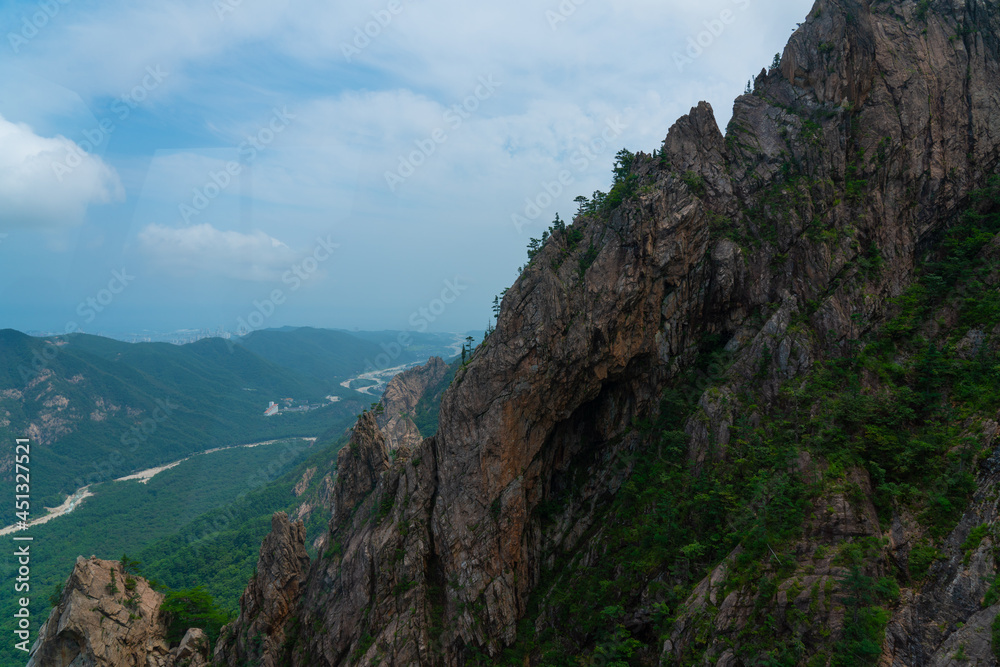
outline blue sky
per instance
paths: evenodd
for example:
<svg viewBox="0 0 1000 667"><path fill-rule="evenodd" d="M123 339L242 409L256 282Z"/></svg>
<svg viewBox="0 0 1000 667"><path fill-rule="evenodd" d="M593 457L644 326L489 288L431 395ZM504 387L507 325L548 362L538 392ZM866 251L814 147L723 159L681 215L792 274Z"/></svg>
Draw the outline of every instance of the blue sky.
<svg viewBox="0 0 1000 667"><path fill-rule="evenodd" d="M800 0L659 0L509 0L505 3L465 3L454 0L367 0L346 5L318 0L216 0L143 2L45 0L0 4L0 284L3 296L0 326L25 330L111 332L221 327L234 332L241 317L264 326L302 325L370 329L399 329L466 330L486 327L493 296L513 282L529 241L558 213L569 219L575 196L608 187L614 154L621 147L649 152L658 147L671 124L700 100L710 101L723 128L747 80L768 64L812 5ZM432 322L413 317L444 294L451 300Z"/></svg>

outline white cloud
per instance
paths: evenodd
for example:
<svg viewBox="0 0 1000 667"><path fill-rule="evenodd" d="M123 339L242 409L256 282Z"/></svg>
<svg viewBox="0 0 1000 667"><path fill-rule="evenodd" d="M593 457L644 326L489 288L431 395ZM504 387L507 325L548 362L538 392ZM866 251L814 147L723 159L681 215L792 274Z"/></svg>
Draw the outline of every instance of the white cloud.
<svg viewBox="0 0 1000 667"><path fill-rule="evenodd" d="M0 228L61 228L81 224L89 205L107 203L123 199L124 191L116 172L99 157L85 153L76 143L62 136L47 138L37 135L27 124L13 123L0 116Z"/></svg>
<svg viewBox="0 0 1000 667"><path fill-rule="evenodd" d="M261 231L246 233L220 230L207 224L183 228L173 228L151 223L138 234L138 241L141 248L156 267L181 277L219 276L248 281L276 281L300 256L283 243Z"/></svg>
<svg viewBox="0 0 1000 667"><path fill-rule="evenodd" d="M117 167L129 191L129 206L108 210L102 221L110 252L138 253L163 275L149 275L149 284L165 290L162 300L149 300L180 312L179 320L192 325L191 300L217 304L220 312L240 294L253 295L302 258L297 250L329 234L346 250L323 268L331 278L301 302L303 322L313 322L319 297L330 318L371 311L367 326L406 326L406 317L458 272L478 282L454 312L487 312L486 303L513 279L529 236L538 235L557 211L567 219L576 208L572 197L609 187L613 157L619 147L649 151L658 147L671 124L700 100L710 100L724 129L735 94L781 49L794 23L806 15L812 0L702 0L623 0L613 3L512 0L502 5L443 0L402 0L403 10L380 28L370 26L388 8L388 0L331 3L324 0L242 0L221 18L206 0L164 0L156 4L109 0L99 3L71 3L11 61L27 73L13 87L31 93L0 101L0 113L28 121L43 135L60 132L81 142L99 119L111 119L118 126L103 155ZM228 161L240 159L238 146L267 123L274 107L286 106L298 118L252 159L222 192L184 228L179 205L189 205ZM162 68L170 77L124 121L114 112L114 101L144 80L147 67ZM390 191L385 175L441 128L448 137L403 184ZM443 118L448 109L474 92L480 77L493 77L503 85L456 129ZM512 214L523 214L529 201L541 201L562 170L573 179L522 231L512 225ZM92 117L69 113L30 78L71 89ZM624 131L587 162L572 159L620 115ZM342 50L367 26L374 38L348 61ZM10 2L0 17L17 26L23 9ZM572 5L577 9L554 25L548 13ZM679 60L694 39L706 44L687 61ZM81 264L96 262L98 253L81 252ZM355 288L363 275L368 291Z"/></svg>

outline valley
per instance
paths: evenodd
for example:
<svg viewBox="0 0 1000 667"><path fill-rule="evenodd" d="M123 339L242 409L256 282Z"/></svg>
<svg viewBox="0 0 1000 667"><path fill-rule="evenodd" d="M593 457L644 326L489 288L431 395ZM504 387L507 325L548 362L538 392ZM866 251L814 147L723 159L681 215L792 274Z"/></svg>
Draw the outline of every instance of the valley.
<svg viewBox="0 0 1000 667"><path fill-rule="evenodd" d="M135 481L144 484L161 472L172 469L196 456L203 456L222 451L241 448L251 448L274 444L278 440L270 440L254 443L213 448L192 456L115 479L116 482ZM87 498L95 496L87 485L73 492L58 508L45 508L49 513L28 522L27 529L47 523L53 519L71 512L78 507ZM19 529L17 523L0 530L0 536L17 532ZM316 437L308 437L300 439L310 443L315 442Z"/></svg>
<svg viewBox="0 0 1000 667"><path fill-rule="evenodd" d="M71 512L75 509L87 498L94 496L89 490L89 486L85 486L77 490L65 499L61 505L55 508L45 508L47 513L37 518L31 520L25 525L29 528L43 524L53 519ZM0 536L11 534L19 530L18 524L13 524L0 530Z"/></svg>
<svg viewBox="0 0 1000 667"><path fill-rule="evenodd" d="M242 512L262 513L266 517L273 511L285 508L294 497L286 486L281 494L270 491L288 473L320 451L314 439L294 439L219 449L193 456L143 479L103 482L89 487L87 500L57 519L53 513L21 534L33 537L32 582L32 612L39 618L45 618L50 590L67 576L77 556L96 554L103 558L118 559L124 552L149 565L142 569L150 577L165 583L176 581L179 573L209 569L236 580L252 569L253 550L227 546L225 558L207 558L193 566L178 557L176 547L160 553L150 547L176 534L185 542L197 532L203 545L212 541L217 529L208 532L189 527L201 518L221 511L229 523ZM213 595L231 607L238 596L238 587L227 588L221 583L212 587ZM6 575L18 566L15 558L6 554L0 561L0 571ZM0 646L0 665L24 665L13 653L4 654ZM0 613L9 618L8 605L14 603L8 595L0 599ZM10 623L3 620L0 626L6 632ZM150 563L149 553L156 554L155 564ZM340 423L346 429L349 419Z"/></svg>
<svg viewBox="0 0 1000 667"><path fill-rule="evenodd" d="M32 506L57 507L79 488L169 463L210 448L278 438L315 436L343 416L356 415L376 392L356 392L341 385L344 379L361 374L382 352L381 342L397 335L393 332L353 333L305 328L286 331L259 331L238 340L204 339L182 346L159 343L130 344L82 334L50 339L32 338L11 330L0 331L0 431L0 438L29 437L44 455L35 459ZM413 346L398 351L399 362L415 363L451 348L455 334L412 334ZM268 419L263 413L269 402L285 395L321 407ZM10 475L10 456L0 457L0 478Z"/></svg>
<svg viewBox="0 0 1000 667"><path fill-rule="evenodd" d="M366 372L341 382L340 385L346 389L353 389L360 393L375 397L380 396L389 380L396 375L419 364L417 361L390 368Z"/></svg>
<svg viewBox="0 0 1000 667"><path fill-rule="evenodd" d="M124 552L145 562L144 573L166 586L181 587L204 582L222 607L234 609L273 511L293 509L300 494L315 494L322 477L302 486L303 468L310 459L330 467L348 427L385 384L357 393L342 383L364 376L364 365L395 332L354 334L310 329L257 333L240 343L207 338L184 346L152 343L129 344L85 335L56 340L30 338L11 331L0 332L0 376L6 384L0 395L4 434L29 433L36 437L31 478L40 482L31 500L35 515L45 504L49 513L34 517L22 533L14 524L0 530L5 540L17 533L33 538L32 590L47 591L66 577L77 555L117 558ZM448 354L459 335L414 335L414 348L400 351L401 369L412 366L434 352ZM314 409L283 411L271 419L262 414L268 402L285 395L318 406ZM318 536L330 514L328 508L310 512L310 532ZM32 596L32 612L42 619L49 605L46 593ZM0 665L20 665L19 656L0 646ZM0 559L0 574L7 574L18 565L9 554ZM48 358L45 366L20 377L32 358ZM0 616L10 619L9 596L0 600ZM302 363L301 348L316 362ZM0 621L0 631L8 631L9 621ZM386 382L393 368L379 376Z"/></svg>

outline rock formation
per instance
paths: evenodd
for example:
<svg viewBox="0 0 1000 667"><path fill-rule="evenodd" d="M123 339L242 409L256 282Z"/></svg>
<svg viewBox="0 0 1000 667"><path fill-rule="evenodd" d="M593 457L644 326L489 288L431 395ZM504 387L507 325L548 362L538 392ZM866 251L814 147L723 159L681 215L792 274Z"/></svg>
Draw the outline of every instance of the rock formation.
<svg viewBox="0 0 1000 667"><path fill-rule="evenodd" d="M602 512L629 484L645 460L660 455L642 422L660 416L664 391L686 387L716 340L728 355L694 397L694 415L684 417L684 460L693 477L732 464L726 452L735 431L750 432L818 363L849 354L857 340L889 321L917 272L970 197L995 172L1000 158L1000 11L988 0L903 1L819 0L787 45L778 65L756 77L752 92L738 98L725 137L705 102L672 126L658 154L622 158L616 188L566 230L556 230L506 294L496 329L457 375L443 399L438 433L396 458L373 417L362 417L339 463L329 549L310 568L291 621L275 637L299 627L293 642L269 641L265 660L296 665L468 664L494 661L517 642L553 627L574 631L565 614L541 585L598 567L615 548ZM825 666L847 638L845 605L867 605L849 583L897 573L903 589L884 635L882 662L887 665L939 664L972 656L993 665L985 635L999 607L980 607L994 569L989 540L963 547L974 528L996 519L991 467L979 471L972 503L944 541L927 574L910 574L910 551L926 535L902 505L880 515L869 469L837 467L804 446L771 476L823 487L794 507L804 515L797 534L779 547L759 539L738 545L689 591L682 585L706 545L693 542L677 563L620 563L601 587L640 567L644 589L603 609L612 630L568 637L561 646L579 656L653 663L755 664L761 659ZM728 518L767 528L772 497L762 493ZM757 578L743 581L734 574L753 547ZM861 369L863 387L878 387L876 373ZM526 665L543 661L528 643L522 656ZM967 437L992 446L970 423ZM231 648L216 654L234 664ZM247 619L232 630L244 637Z"/></svg>
<svg viewBox="0 0 1000 667"><path fill-rule="evenodd" d="M413 415L420 401L430 389L442 381L447 374L449 368L440 357L432 357L426 364L409 369L395 376L388 384L379 402L381 409L377 417L377 423L385 435L390 450L405 448L410 449L420 444L423 439L413 419Z"/></svg>
<svg viewBox="0 0 1000 667"><path fill-rule="evenodd" d="M65 667L80 665L92 665L96 667L119 667L127 664L148 667L200 667L208 664L208 639L199 629L190 629L178 647L170 649L166 641L167 630L160 612L163 595L153 590L142 577L121 574L119 562L79 557L65 586L60 600L41 630L29 658L28 667Z"/></svg>
<svg viewBox="0 0 1000 667"><path fill-rule="evenodd" d="M317 490L305 499L292 515L295 520L306 520L317 507L332 513L337 493L346 496L340 499L339 505L350 509L358 499L354 496L367 494L370 488L352 477L364 467L363 478L377 480L378 475L388 463L390 457L401 451L404 455L420 444L422 438L413 417L420 401L434 399L430 395L445 379L448 373L448 365L439 357L432 357L426 364L408 369L392 378L374 410L349 431L350 439L348 446L339 452L337 470L344 469L348 480L341 484L339 492L334 491L331 472L324 476ZM378 452L358 450L358 439L373 439L375 430L380 432L380 442L384 441ZM308 469L292 491L297 497L302 496L317 471ZM325 548L327 535L316 536L314 543ZM365 457L366 461L353 461L359 453Z"/></svg>
<svg viewBox="0 0 1000 667"><path fill-rule="evenodd" d="M285 638L285 625L300 597L310 559L304 547L305 531L303 522L290 523L286 514L282 512L273 514L271 531L262 544L256 572L240 599L240 613L236 621L224 630L217 646L216 655L225 654L225 663L234 667L253 664L274 667L277 663L270 658L282 648Z"/></svg>

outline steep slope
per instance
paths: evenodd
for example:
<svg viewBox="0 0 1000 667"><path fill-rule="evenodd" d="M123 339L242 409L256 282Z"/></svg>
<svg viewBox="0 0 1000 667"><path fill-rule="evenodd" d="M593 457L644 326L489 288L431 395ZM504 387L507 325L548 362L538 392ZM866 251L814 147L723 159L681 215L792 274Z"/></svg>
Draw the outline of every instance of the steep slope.
<svg viewBox="0 0 1000 667"><path fill-rule="evenodd" d="M117 562L79 557L58 604L42 629L29 657L27 667L68 667L72 665L91 665L97 667L118 667L122 665L142 665L146 667L201 667L208 664L208 642L202 630L190 629L176 648L170 649L166 640L167 628L160 609L164 596L153 590L143 578L122 573Z"/></svg>
<svg viewBox="0 0 1000 667"><path fill-rule="evenodd" d="M355 506L338 508L330 527L330 551L312 564L294 620L304 630L266 659L301 665L568 663L580 660L674 664L872 664L889 624L884 660L898 664L940 664L954 633L974 633L980 660L983 629L997 608L978 614L979 599L993 567L985 542L993 511L988 463L976 481L968 471L991 454L981 426L999 407L997 397L971 404L940 379L941 347L972 332L964 315L945 317L950 290L959 284L982 294L981 275L949 264L956 255L972 261L992 235L997 194L968 199L997 170L1000 140L1000 11L987 0L885 3L860 0L820 0L787 45L779 66L756 77L753 93L738 98L725 138L704 102L674 125L656 155L620 153L614 188L594 200L569 229L556 228L505 297L497 327L444 394L437 435L392 460L377 429L356 428L354 475L340 474L333 492ZM979 313L979 349L995 354L993 313ZM954 429L947 402L963 421Z"/></svg>
<svg viewBox="0 0 1000 667"><path fill-rule="evenodd" d="M265 661L258 663L254 658L261 653L274 655L284 642L284 627L301 593L309 563L309 558L304 548L305 530L302 522L291 523L285 513L276 513L272 519L272 530L263 543L255 574L240 600L241 612L235 623L230 627L239 629L238 634L228 638L220 636L220 644L229 641L238 664L260 664L273 667L276 663Z"/></svg>
<svg viewBox="0 0 1000 667"><path fill-rule="evenodd" d="M379 427L387 437L390 449L411 448L419 445L423 438L417 425L414 420L422 399L433 400L434 396L427 396L428 392L443 382L448 374L449 366L439 357L432 357L427 363L398 375L389 382L379 402L381 406L377 411L377 420Z"/></svg>
<svg viewBox="0 0 1000 667"><path fill-rule="evenodd" d="M367 423L373 437L376 430L385 441L385 456L400 449L408 449L418 446L422 440L419 429L414 421L419 405L437 411L440 407L441 394L439 389L449 376L449 368L440 357L432 357L426 364L411 368L395 376L388 382L381 398L374 406L369 420L360 420L353 430L364 429ZM339 456L337 466L327 466L326 472L316 479L321 480L319 484L313 484L311 493L304 493L317 473L317 466L306 470L299 482L302 490L296 489L296 496L302 496L302 502L292 515L293 520L307 521L316 514L325 516L324 522L330 518L334 503L334 468L340 468ZM328 535L325 533L314 538L313 546L318 549L326 548ZM346 438L347 434L335 427L319 438L335 440L334 433ZM340 450L340 456L351 456L355 450L348 446L346 455Z"/></svg>
<svg viewBox="0 0 1000 667"><path fill-rule="evenodd" d="M306 535L303 522L315 514L332 516L331 525L343 523L355 515L393 459L408 457L409 448L421 444L415 425L409 415L419 402L434 399L428 396L448 374L448 366L436 356L422 366L409 369L391 379L382 398L373 410L364 412L350 433L348 442L339 452L335 470L329 471L295 511L291 523L284 513L275 514L272 519L272 531L261 546L256 572L240 601L240 616L222 633L216 655L227 665L257 664L272 665L298 642L302 630L296 618L287 624L302 594L309 563L305 548ZM307 468L293 492L300 497L316 476L317 466ZM328 533L314 539L314 546L321 550L330 545L329 554L343 548L338 544L328 545ZM262 637L262 641L252 642L253 637Z"/></svg>

